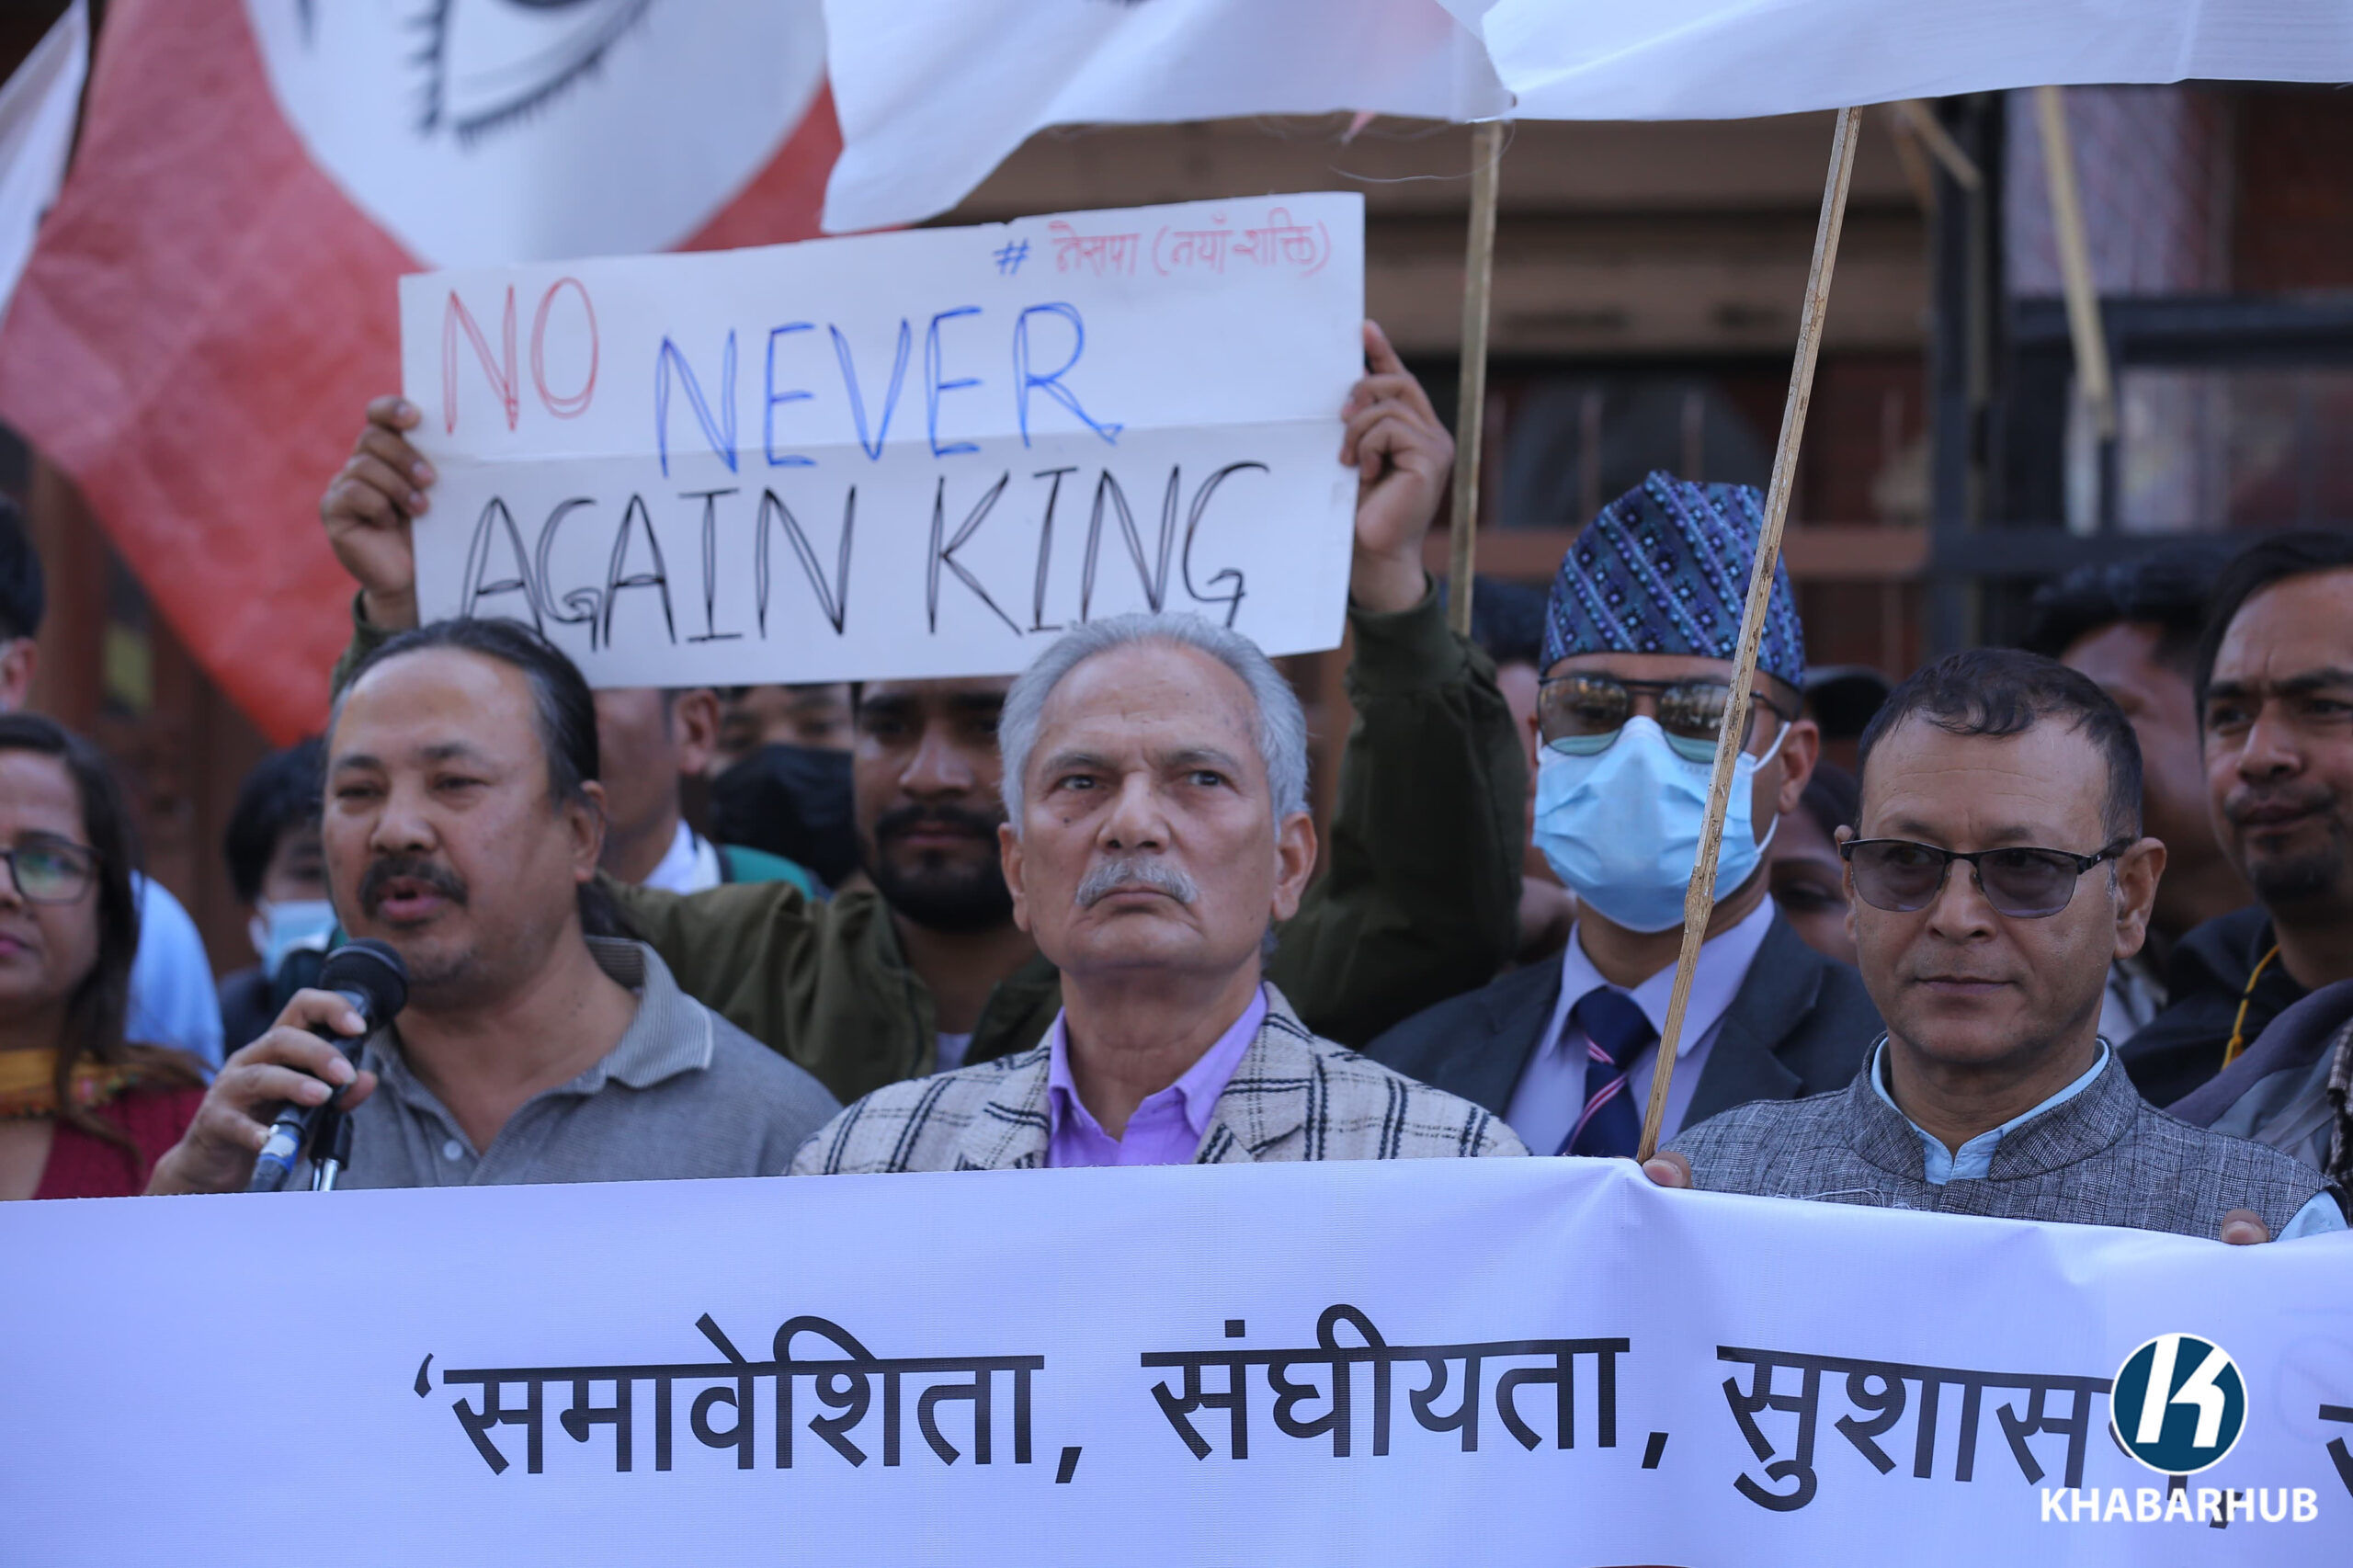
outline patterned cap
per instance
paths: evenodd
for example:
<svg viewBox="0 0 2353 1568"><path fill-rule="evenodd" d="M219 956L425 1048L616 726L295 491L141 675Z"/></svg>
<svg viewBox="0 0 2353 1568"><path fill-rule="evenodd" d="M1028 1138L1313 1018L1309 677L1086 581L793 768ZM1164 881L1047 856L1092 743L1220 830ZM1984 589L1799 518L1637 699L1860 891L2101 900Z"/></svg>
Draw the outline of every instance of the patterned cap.
<svg viewBox="0 0 2353 1568"><path fill-rule="evenodd" d="M1693 483L1655 470L1637 487L1612 502L1579 534L1562 563L1548 606L1543 665L1574 654L1606 652L1691 655L1731 662L1738 643L1742 611L1763 525L1763 495L1750 485ZM1804 676L1803 637L1786 566L1777 561L1757 667L1798 687Z"/></svg>

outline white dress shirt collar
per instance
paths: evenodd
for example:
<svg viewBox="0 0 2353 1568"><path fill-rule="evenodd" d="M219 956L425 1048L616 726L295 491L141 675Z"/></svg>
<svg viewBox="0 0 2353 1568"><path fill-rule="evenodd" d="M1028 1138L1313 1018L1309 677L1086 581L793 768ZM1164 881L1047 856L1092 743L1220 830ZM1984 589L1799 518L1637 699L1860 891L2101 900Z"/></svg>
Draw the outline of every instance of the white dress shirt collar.
<svg viewBox="0 0 2353 1568"><path fill-rule="evenodd" d="M716 847L697 835L682 818L677 825L671 846L641 885L686 895L720 885L723 878Z"/></svg>
<svg viewBox="0 0 2353 1568"><path fill-rule="evenodd" d="M1739 990L1774 918L1775 907L1769 896L1736 925L1704 941L1699 950L1677 1053L1678 1063L1713 1029ZM1610 985L1583 951L1581 920L1573 929L1563 955L1563 988L1555 1024L1547 1041L1547 1049L1559 1049L1567 1010L1597 986ZM1675 976L1675 964L1670 964L1627 992L1662 1040Z"/></svg>

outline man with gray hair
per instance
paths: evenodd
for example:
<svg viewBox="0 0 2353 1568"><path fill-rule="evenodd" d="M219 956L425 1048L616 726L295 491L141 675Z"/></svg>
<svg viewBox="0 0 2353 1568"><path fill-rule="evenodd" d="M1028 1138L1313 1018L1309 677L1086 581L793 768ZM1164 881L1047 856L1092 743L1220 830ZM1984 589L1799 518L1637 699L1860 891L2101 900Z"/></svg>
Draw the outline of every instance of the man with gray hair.
<svg viewBox="0 0 2353 1568"><path fill-rule="evenodd" d="M1037 1048L868 1095L812 1138L792 1162L794 1175L1524 1153L1510 1129L1480 1108L1387 1070L1305 1028L1260 968L1271 926L1296 911L1316 858L1316 834L1306 808L1306 723L1290 687L1250 640L1188 615L1131 615L1086 624L1058 639L1007 693L999 729L1006 818L998 840L1016 920L1061 971L1063 1006Z"/></svg>

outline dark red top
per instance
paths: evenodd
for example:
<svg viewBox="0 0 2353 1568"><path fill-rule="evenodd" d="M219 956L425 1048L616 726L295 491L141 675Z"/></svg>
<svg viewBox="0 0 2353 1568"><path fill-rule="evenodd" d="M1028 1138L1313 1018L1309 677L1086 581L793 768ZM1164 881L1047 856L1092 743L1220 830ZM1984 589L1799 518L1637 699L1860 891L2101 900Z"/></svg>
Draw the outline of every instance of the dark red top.
<svg viewBox="0 0 2353 1568"><path fill-rule="evenodd" d="M56 1124L51 1147L35 1199L136 1196L143 1191L153 1164L180 1140L191 1122L204 1096L202 1087L133 1088L97 1108L95 1114L127 1132L138 1149L136 1159L127 1151L62 1121Z"/></svg>

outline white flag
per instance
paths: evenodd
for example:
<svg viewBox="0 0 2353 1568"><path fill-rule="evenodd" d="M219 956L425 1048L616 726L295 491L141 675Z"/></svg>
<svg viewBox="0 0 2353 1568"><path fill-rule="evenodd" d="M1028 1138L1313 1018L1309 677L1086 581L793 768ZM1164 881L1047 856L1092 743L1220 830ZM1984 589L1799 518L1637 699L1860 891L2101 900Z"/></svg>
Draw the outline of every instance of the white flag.
<svg viewBox="0 0 2353 1568"><path fill-rule="evenodd" d="M828 187L824 225L835 233L918 221L952 208L1033 132L1054 124L1158 122L1248 115L1364 110L1433 119L1474 119L1504 114L1508 104L1476 42L1433 0L827 0L828 66L845 144Z"/></svg>
<svg viewBox="0 0 2353 1568"><path fill-rule="evenodd" d="M1529 119L1675 119L1745 118L2040 85L2165 83L2192 78L2321 82L2353 80L2353 6L2322 0L1654 0L1638 6L1586 0L1442 0L1448 9L1483 38L1496 72L1518 98L1517 116Z"/></svg>
<svg viewBox="0 0 2353 1568"><path fill-rule="evenodd" d="M0 312L4 311L30 255L39 223L61 187L73 142L88 59L88 22L84 0L75 0L0 89Z"/></svg>
<svg viewBox="0 0 2353 1568"><path fill-rule="evenodd" d="M649 6L645 0L441 0L424 6L301 0L244 0L277 103L315 162L412 254L436 266L472 265L668 249L688 241L765 168L809 115L824 80L823 20L815 0L741 0Z"/></svg>

